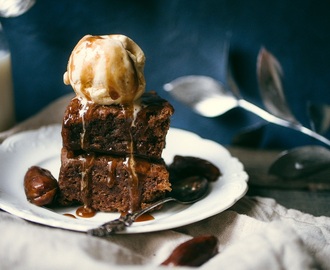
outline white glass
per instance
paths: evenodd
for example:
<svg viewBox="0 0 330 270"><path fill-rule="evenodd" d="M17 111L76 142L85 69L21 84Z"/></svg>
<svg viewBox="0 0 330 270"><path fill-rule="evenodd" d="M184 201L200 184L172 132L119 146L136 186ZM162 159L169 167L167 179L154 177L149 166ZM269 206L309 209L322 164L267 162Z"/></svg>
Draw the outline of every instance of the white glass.
<svg viewBox="0 0 330 270"><path fill-rule="evenodd" d="M11 61L11 57L9 49L1 24L0 25L0 132L9 128L14 124L15 120L14 106L13 87L12 76Z"/></svg>
<svg viewBox="0 0 330 270"><path fill-rule="evenodd" d="M29 9L35 4L35 0L1 0L0 3L0 16L3 17L15 17L20 15L24 13Z"/></svg>
<svg viewBox="0 0 330 270"><path fill-rule="evenodd" d="M0 25L0 131L8 129L15 124L15 120L14 105L13 86L12 75L11 60L11 56L9 48L1 24ZM24 13L28 10L34 5L36 0L0 0L0 17L15 17L20 15Z"/></svg>

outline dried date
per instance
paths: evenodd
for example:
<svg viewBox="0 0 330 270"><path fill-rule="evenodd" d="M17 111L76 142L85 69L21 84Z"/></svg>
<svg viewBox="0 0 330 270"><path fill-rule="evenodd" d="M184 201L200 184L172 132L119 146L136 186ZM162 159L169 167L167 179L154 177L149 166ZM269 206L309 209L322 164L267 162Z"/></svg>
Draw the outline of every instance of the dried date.
<svg viewBox="0 0 330 270"><path fill-rule="evenodd" d="M58 190L58 183L49 171L40 167L36 166L31 166L28 170L25 175L24 180L24 188L27 199L32 203L39 206L42 206L50 204L53 202Z"/></svg>
<svg viewBox="0 0 330 270"><path fill-rule="evenodd" d="M174 158L172 163L168 166L168 170L170 174L170 179L172 183L178 180L192 176L201 176L206 178L207 180L212 182L217 180L221 175L219 168L212 163L204 159L190 156L184 156L176 155Z"/></svg>
<svg viewBox="0 0 330 270"><path fill-rule="evenodd" d="M176 247L170 255L161 265L174 266L193 266L195 267L200 266L218 253L218 239L214 236L210 235L201 236L195 237L183 243Z"/></svg>

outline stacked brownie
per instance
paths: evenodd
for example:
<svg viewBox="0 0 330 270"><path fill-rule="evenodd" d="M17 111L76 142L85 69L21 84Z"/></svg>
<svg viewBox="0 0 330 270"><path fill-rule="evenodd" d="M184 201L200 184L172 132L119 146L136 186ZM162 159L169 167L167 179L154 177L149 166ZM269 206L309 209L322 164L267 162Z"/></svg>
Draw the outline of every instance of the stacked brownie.
<svg viewBox="0 0 330 270"><path fill-rule="evenodd" d="M59 179L60 194L59 199L60 203L64 205L81 204L94 210L126 212L134 211L145 207L151 203L165 196L166 192L170 190L169 175L165 164L162 158L162 152L165 146L165 139L170 123L170 118L173 113L173 107L165 100L161 98L154 92L147 92L131 106L125 106L118 104L102 105L76 98L71 101L66 110L63 121L62 130L63 147L61 157L61 165Z"/></svg>

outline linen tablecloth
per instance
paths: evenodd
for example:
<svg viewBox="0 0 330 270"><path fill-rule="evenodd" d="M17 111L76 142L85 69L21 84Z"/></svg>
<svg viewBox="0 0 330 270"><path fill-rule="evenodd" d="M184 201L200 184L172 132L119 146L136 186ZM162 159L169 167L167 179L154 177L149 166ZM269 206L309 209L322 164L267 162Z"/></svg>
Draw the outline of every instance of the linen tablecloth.
<svg viewBox="0 0 330 270"><path fill-rule="evenodd" d="M168 269L164 266L159 266L161 262L165 260L176 246L185 241L199 235L215 235L219 241L219 253L199 268L204 269L300 269L330 269L330 218L323 216L317 217L292 209L287 209L271 198L253 197L245 196L229 209L212 217L193 224L170 230L140 234L116 235L105 238L98 238L82 233L53 228L28 222L0 210L0 269L157 269ZM68 95L52 103L37 115L17 125L9 131L0 133L0 141L17 132L55 123L61 123L64 109L72 95ZM177 267L181 269L190 269L187 267Z"/></svg>

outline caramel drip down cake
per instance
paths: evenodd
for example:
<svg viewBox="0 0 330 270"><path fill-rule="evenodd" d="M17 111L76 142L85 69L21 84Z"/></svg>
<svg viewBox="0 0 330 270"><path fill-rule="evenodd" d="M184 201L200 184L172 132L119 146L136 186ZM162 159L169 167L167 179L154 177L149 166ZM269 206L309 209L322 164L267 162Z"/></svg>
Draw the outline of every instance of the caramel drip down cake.
<svg viewBox="0 0 330 270"><path fill-rule="evenodd" d="M107 211L130 212L138 210L164 197L171 189L168 170L162 158L162 153L166 143L166 137L170 124L170 118L174 111L173 107L165 100L158 96L156 92L145 92L145 81L143 72L145 60L144 54L140 47L128 37L121 35L112 35L96 36L86 35L76 45L70 56L64 78L64 84L71 85L77 96L71 100L65 111L62 126L62 140L61 163L58 184L60 189L58 200L62 205L82 205L84 209L88 209L92 211Z"/></svg>

